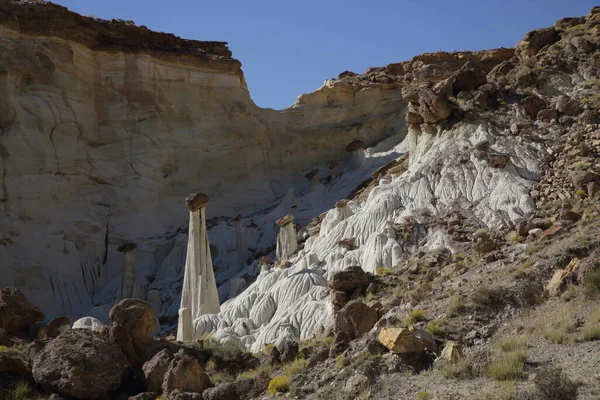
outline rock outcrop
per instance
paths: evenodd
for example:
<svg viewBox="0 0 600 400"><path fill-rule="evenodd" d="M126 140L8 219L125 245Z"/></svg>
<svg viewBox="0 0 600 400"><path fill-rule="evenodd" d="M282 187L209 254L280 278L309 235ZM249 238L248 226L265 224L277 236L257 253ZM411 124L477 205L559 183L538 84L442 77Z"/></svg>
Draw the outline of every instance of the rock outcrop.
<svg viewBox="0 0 600 400"><path fill-rule="evenodd" d="M50 391L79 399L100 398L106 396L115 391L120 387L122 379L128 370L128 363L126 358L118 347L108 339L98 333L85 329L65 331L34 355L32 362L33 376L38 384Z"/></svg>
<svg viewBox="0 0 600 400"><path fill-rule="evenodd" d="M24 330L34 323L45 320L45 316L38 307L30 302L18 289L12 288L5 288L0 291L0 328L4 329L9 332L18 332Z"/></svg>

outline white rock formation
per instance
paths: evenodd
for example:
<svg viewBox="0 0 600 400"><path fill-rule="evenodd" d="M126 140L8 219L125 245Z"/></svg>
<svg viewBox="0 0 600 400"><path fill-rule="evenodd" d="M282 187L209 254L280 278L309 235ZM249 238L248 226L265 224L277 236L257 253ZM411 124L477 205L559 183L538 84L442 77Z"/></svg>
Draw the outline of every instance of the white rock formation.
<svg viewBox="0 0 600 400"><path fill-rule="evenodd" d="M192 310L189 308L180 308L178 312L178 320L177 335L176 339L179 341L186 342L192 341L194 339L193 335L192 320Z"/></svg>
<svg viewBox="0 0 600 400"><path fill-rule="evenodd" d="M202 193L195 193L186 198L186 204L190 212L189 234L180 310L179 315L183 315L181 309L189 309L192 317L180 320L177 339L185 341L192 329L192 320L204 314L215 314L220 311L219 300L206 228L205 207L208 202L208 196Z"/></svg>
<svg viewBox="0 0 600 400"><path fill-rule="evenodd" d="M95 318L91 317L84 317L74 322L71 329L86 329L96 331L102 330L106 326L102 322Z"/></svg>
<svg viewBox="0 0 600 400"><path fill-rule="evenodd" d="M311 191L315 191L321 188L322 186L320 180L320 173L319 169L314 169L305 175L305 176L309 181L311 185Z"/></svg>
<svg viewBox="0 0 600 400"><path fill-rule="evenodd" d="M346 146L346 152L351 153L351 165L355 168L359 168L364 165L365 159L364 142L361 140L354 140Z"/></svg>
<svg viewBox="0 0 600 400"><path fill-rule="evenodd" d="M288 215L277 220L276 224L280 229L277 238L276 255L278 260L286 260L297 250L297 240L296 233L293 222L295 217L291 214Z"/></svg>
<svg viewBox="0 0 600 400"><path fill-rule="evenodd" d="M117 249L118 252L123 253L123 261L120 280L120 284L117 293L115 304L124 299L129 298L136 297L138 296L134 296L135 276L135 250L137 246L135 243L128 243L121 246Z"/></svg>
<svg viewBox="0 0 600 400"><path fill-rule="evenodd" d="M335 203L335 208L329 211L322 222L321 227L320 234L325 235L329 232L338 224L352 215L353 213L348 200L341 200Z"/></svg>
<svg viewBox="0 0 600 400"><path fill-rule="evenodd" d="M243 225L241 220L241 216L237 216L235 220L236 240L237 259L237 263L240 267L246 265L249 256L247 239L246 235L246 231Z"/></svg>

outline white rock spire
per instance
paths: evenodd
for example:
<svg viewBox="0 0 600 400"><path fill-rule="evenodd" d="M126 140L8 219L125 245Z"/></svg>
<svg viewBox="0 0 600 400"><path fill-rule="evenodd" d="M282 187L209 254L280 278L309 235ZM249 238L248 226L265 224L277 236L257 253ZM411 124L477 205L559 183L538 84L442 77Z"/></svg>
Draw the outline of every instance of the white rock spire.
<svg viewBox="0 0 600 400"><path fill-rule="evenodd" d="M220 312L220 306L207 234L205 212L205 207L209 200L208 195L201 193L194 193L186 198L186 204L190 212L189 234L183 285L180 309L190 308L191 318L180 318L177 340L188 340L192 327L192 321L202 315L207 314L216 314ZM179 312L181 316L185 312Z"/></svg>
<svg viewBox="0 0 600 400"><path fill-rule="evenodd" d="M278 260L284 260L289 258L297 249L297 240L296 233L293 222L294 218L293 214L289 214L276 220L276 225L280 227L280 230L277 239L276 256Z"/></svg>
<svg viewBox="0 0 600 400"><path fill-rule="evenodd" d="M351 153L352 158L351 161L351 165L354 167L359 167L363 164L366 159L364 149L364 142L360 140L354 140L346 146L346 152Z"/></svg>

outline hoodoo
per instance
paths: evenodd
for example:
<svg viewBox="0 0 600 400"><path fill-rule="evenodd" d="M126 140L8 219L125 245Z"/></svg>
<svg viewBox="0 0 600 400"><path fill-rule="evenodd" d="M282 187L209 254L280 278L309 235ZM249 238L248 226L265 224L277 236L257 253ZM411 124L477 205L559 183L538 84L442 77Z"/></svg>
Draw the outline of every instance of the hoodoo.
<svg viewBox="0 0 600 400"><path fill-rule="evenodd" d="M314 190L321 186L320 179L320 173L319 169L314 169L305 175L306 178L310 181L311 185L311 191L316 191Z"/></svg>
<svg viewBox="0 0 600 400"><path fill-rule="evenodd" d="M189 233L183 285L179 316L180 316L177 339L183 341L192 336L192 320L204 314L217 314L220 310L218 295L207 234L205 212L205 207L209 200L208 196L203 193L194 193L186 198L186 204L190 212ZM190 309L191 318L187 318L187 312L181 309ZM186 315L183 319L182 315Z"/></svg>
<svg viewBox="0 0 600 400"><path fill-rule="evenodd" d="M138 246L134 243L128 243L118 247L118 252L123 253L124 258L123 263L121 277L121 281L117 292L115 304L124 299L133 297L135 282L135 267L134 263L135 255L135 250Z"/></svg>
<svg viewBox="0 0 600 400"><path fill-rule="evenodd" d="M322 222L321 231L322 235L327 235L335 226L352 215L353 213L349 205L349 200L341 200L335 203L335 208L329 211Z"/></svg>
<svg viewBox="0 0 600 400"><path fill-rule="evenodd" d="M351 165L354 167L359 167L365 162L364 142L360 140L354 140L346 146L346 152L351 153L352 158L351 159Z"/></svg>
<svg viewBox="0 0 600 400"><path fill-rule="evenodd" d="M276 224L280 229L277 239L276 254L278 260L284 260L289 258L297 249L297 240L296 233L293 222L294 218L293 214L289 214L276 220Z"/></svg>

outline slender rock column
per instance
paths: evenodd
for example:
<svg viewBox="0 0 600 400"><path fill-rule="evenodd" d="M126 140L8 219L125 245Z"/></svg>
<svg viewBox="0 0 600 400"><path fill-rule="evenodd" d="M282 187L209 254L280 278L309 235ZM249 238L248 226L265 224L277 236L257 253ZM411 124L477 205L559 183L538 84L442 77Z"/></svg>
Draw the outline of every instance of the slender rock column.
<svg viewBox="0 0 600 400"><path fill-rule="evenodd" d="M216 314L220 312L219 300L207 234L205 212L205 207L209 200L208 195L201 193L195 193L186 198L186 204L190 212L189 232L187 252L182 293L180 309L190 309L191 313L189 324L178 330L178 340L185 340L179 333L192 332L192 321L202 315L207 314ZM179 324L187 324L187 319L180 318Z"/></svg>
<svg viewBox="0 0 600 400"><path fill-rule="evenodd" d="M116 303L127 298L132 298L135 284L135 267L134 263L135 257L134 251L138 246L134 243L128 243L118 247L117 251L124 254L124 260L122 268L121 279L116 298Z"/></svg>
<svg viewBox="0 0 600 400"><path fill-rule="evenodd" d="M346 152L351 153L352 157L351 162L352 166L356 167L360 167L364 162L366 160L365 156L364 147L364 142L360 140L356 140L346 145Z"/></svg>
<svg viewBox="0 0 600 400"><path fill-rule="evenodd" d="M293 214L289 214L275 221L278 227L279 225L280 229L277 239L276 255L278 260L284 260L289 258L297 249L297 241L296 234L293 222L294 218Z"/></svg>
<svg viewBox="0 0 600 400"><path fill-rule="evenodd" d="M352 209L348 206L348 200L344 199L336 202L334 209L328 212L321 224L321 234L326 235L334 229L339 223L353 215Z"/></svg>
<svg viewBox="0 0 600 400"><path fill-rule="evenodd" d="M188 308L180 308L178 312L179 316L177 334L177 341L188 342L193 340L192 315L192 310Z"/></svg>

